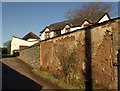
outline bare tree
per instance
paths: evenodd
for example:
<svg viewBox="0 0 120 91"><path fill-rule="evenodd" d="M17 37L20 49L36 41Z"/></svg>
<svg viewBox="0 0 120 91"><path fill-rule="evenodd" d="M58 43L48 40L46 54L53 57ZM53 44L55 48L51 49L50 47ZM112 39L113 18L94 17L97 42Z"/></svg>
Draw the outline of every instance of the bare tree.
<svg viewBox="0 0 120 91"><path fill-rule="evenodd" d="M10 54L11 48L11 40L6 41L4 44L3 42L3 47L6 48L7 48L7 53Z"/></svg>
<svg viewBox="0 0 120 91"><path fill-rule="evenodd" d="M95 18L97 16L101 15L101 14L106 12L109 13L112 9L111 5L112 6L110 3L100 2L89 2L91 3L87 3L80 7L81 8L71 10L70 8L65 15L65 17L69 19L80 18L90 18L88 19L92 18Z"/></svg>

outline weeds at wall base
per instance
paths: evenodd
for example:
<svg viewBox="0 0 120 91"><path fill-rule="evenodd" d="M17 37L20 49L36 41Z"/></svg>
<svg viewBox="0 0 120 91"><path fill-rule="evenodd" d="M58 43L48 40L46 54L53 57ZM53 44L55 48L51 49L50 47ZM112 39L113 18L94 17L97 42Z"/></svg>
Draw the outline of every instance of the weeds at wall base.
<svg viewBox="0 0 120 91"><path fill-rule="evenodd" d="M81 89L78 87L76 87L72 85L68 84L67 84L64 82L60 80L56 79L56 77L52 74L47 72L40 69L34 69L34 73L42 78L47 80L52 83L59 86L61 89Z"/></svg>

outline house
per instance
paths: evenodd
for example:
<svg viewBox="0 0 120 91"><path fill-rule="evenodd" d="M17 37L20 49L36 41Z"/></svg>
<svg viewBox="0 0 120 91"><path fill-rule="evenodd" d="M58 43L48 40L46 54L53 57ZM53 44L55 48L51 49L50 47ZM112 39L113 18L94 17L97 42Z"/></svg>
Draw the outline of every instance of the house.
<svg viewBox="0 0 120 91"><path fill-rule="evenodd" d="M27 34L22 38L20 38L13 36L11 42L11 54L13 54L13 52L18 51L22 49L24 49L28 47L33 45L39 41L39 37L32 32L30 32Z"/></svg>
<svg viewBox="0 0 120 91"><path fill-rule="evenodd" d="M40 39L43 40L57 36L61 35L62 34L77 30L78 29L85 28L83 27L89 26L93 24L100 23L105 21L110 20L110 18L108 14L109 13L105 13L98 16L95 16L96 18L93 17L90 21L89 17L88 19L84 18L83 19L79 18L68 20L61 22L52 24L44 28L40 33Z"/></svg>

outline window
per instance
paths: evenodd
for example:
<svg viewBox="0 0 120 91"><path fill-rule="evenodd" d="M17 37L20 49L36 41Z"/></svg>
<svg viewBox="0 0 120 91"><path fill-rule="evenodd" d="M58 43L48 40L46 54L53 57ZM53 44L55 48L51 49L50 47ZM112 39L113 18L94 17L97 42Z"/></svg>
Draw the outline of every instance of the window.
<svg viewBox="0 0 120 91"><path fill-rule="evenodd" d="M65 30L66 34L68 32L70 32L70 28L66 28Z"/></svg>
<svg viewBox="0 0 120 91"><path fill-rule="evenodd" d="M57 30L56 32L55 30L55 36L57 36L61 35L61 30Z"/></svg>
<svg viewBox="0 0 120 91"><path fill-rule="evenodd" d="M50 38L50 34L51 33L47 32L45 34L45 39L46 39Z"/></svg>

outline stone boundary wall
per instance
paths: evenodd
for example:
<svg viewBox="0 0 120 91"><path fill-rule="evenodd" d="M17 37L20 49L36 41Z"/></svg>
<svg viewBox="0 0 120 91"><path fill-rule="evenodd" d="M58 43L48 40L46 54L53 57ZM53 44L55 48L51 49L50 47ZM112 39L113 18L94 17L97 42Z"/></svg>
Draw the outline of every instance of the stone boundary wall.
<svg viewBox="0 0 120 91"><path fill-rule="evenodd" d="M20 51L20 59L21 59L26 63L33 67L34 68L39 68L40 62L40 47L38 44L37 46L33 46L26 49Z"/></svg>
<svg viewBox="0 0 120 91"><path fill-rule="evenodd" d="M120 23L120 19L115 19L99 24L95 25L79 30L75 31L71 33L62 35L58 37L50 39L43 41L41 41L40 46L40 66L47 71L53 73L57 78L61 79L67 83L69 83L78 86L83 89L87 88L88 84L89 85L94 89L118 89L117 84L118 86L118 70L116 65L113 65L117 63L118 43L118 36L119 28L118 24Z"/></svg>

